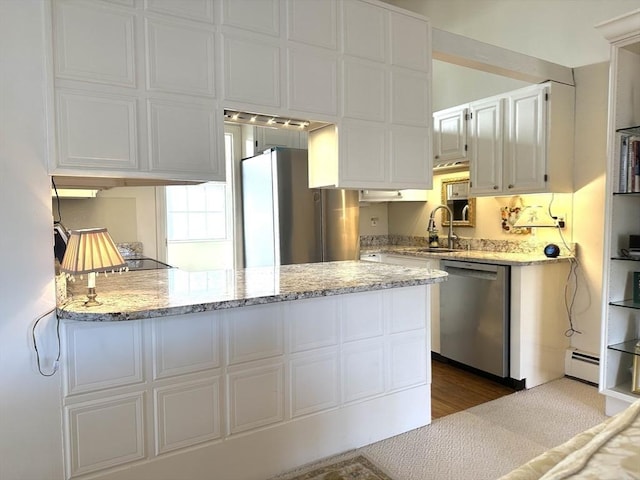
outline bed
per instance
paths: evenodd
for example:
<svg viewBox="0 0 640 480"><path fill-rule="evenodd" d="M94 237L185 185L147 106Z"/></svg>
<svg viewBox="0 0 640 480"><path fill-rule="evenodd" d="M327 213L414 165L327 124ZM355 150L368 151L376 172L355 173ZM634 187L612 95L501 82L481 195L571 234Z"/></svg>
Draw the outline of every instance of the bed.
<svg viewBox="0 0 640 480"><path fill-rule="evenodd" d="M628 408L598 425L577 435L563 444L547 451L499 479L500 480L551 480L578 479L609 480L640 479L640 400L637 400Z"/></svg>

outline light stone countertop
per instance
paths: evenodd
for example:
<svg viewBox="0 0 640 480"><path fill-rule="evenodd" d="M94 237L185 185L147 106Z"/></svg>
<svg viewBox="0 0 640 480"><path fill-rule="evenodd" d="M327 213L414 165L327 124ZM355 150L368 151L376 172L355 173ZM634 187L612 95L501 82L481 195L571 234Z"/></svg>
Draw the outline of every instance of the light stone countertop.
<svg viewBox="0 0 640 480"><path fill-rule="evenodd" d="M554 258L548 258L542 253L518 253L472 250L460 250L452 252L428 252L422 251L426 247L404 246L388 246L379 246L365 247L361 248L361 255L366 254L383 253L401 255L417 258L431 258L481 262L483 263L516 266L523 266L536 265L548 263L567 262L575 257L564 255Z"/></svg>
<svg viewBox="0 0 640 480"><path fill-rule="evenodd" d="M177 269L168 269L127 272L104 275L100 274L96 280L97 299L102 305L91 307L84 306L87 288L86 277L68 283L68 292L72 295L65 303L58 305L57 314L60 319L87 321L123 321L183 314L309 298L444 282L448 274L438 270L356 261L344 261L233 270L217 270L201 272L188 272Z"/></svg>

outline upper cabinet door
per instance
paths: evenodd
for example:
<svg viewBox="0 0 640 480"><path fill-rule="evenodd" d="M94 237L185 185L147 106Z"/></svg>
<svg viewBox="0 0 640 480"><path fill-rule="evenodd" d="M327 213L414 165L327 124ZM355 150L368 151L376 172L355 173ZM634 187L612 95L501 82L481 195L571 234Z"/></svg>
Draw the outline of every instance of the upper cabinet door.
<svg viewBox="0 0 640 480"><path fill-rule="evenodd" d="M505 153L505 190L514 193L531 193L545 191L546 186L547 130L547 100L548 87L542 88L535 86L533 88L521 90L508 96L508 110L507 114L508 136Z"/></svg>
<svg viewBox="0 0 640 480"><path fill-rule="evenodd" d="M337 56L332 52L322 49L293 45L288 47L287 52L288 56L287 60L288 76L287 86L288 90L288 106L290 110L312 116L318 114L335 117L338 112Z"/></svg>
<svg viewBox="0 0 640 480"><path fill-rule="evenodd" d="M386 62L386 43L388 24L388 11L378 6L356 0L343 0L343 54L351 55L378 62Z"/></svg>
<svg viewBox="0 0 640 480"><path fill-rule="evenodd" d="M213 24L214 22L214 10L211 0L193 0L176 2L175 0L145 0L145 10L171 16Z"/></svg>
<svg viewBox="0 0 640 480"><path fill-rule="evenodd" d="M470 104L471 123L470 128L470 149L471 153L470 166L470 178L471 182L470 193L475 194L499 194L502 188L503 136L503 106L504 100L500 98L493 98L478 102L474 102Z"/></svg>
<svg viewBox="0 0 640 480"><path fill-rule="evenodd" d="M390 122L397 125L431 127L432 114L429 95L430 87L427 76L422 73L398 68L391 68L390 107Z"/></svg>
<svg viewBox="0 0 640 480"><path fill-rule="evenodd" d="M393 188L432 188L432 163L429 161L431 157L431 136L422 127L391 126L389 180Z"/></svg>
<svg viewBox="0 0 640 480"><path fill-rule="evenodd" d="M434 127L434 164L441 164L456 160L466 159L467 155L467 140L468 106L464 105L440 111L433 114Z"/></svg>
<svg viewBox="0 0 640 480"><path fill-rule="evenodd" d="M154 19L145 19L146 46L148 59L147 66L147 90L154 91L193 95L216 96L214 67L215 55L214 32L209 28L196 28L191 24L169 20Z"/></svg>
<svg viewBox="0 0 640 480"><path fill-rule="evenodd" d="M343 115L346 117L383 122L387 119L386 106L388 75L384 64L364 60L357 58L351 58L345 57L342 66L343 90Z"/></svg>
<svg viewBox="0 0 640 480"><path fill-rule="evenodd" d="M254 32L277 37L280 35L280 5L279 0L222 0L222 24L230 26L245 29Z"/></svg>
<svg viewBox="0 0 640 480"><path fill-rule="evenodd" d="M53 11L54 19L54 61L56 77L61 78L136 88L135 49L135 41L134 32L135 16L133 12L128 12L113 8L108 8L96 3L72 1L58 1Z"/></svg>
<svg viewBox="0 0 640 480"><path fill-rule="evenodd" d="M336 50L338 46L337 0L287 0L287 40L298 42L314 46Z"/></svg>
<svg viewBox="0 0 640 480"><path fill-rule="evenodd" d="M279 108L281 104L280 95L280 46L278 40L262 36L255 36L248 33L241 35L238 30L233 33L223 33L224 81L224 98L229 101L255 105L259 107L272 107Z"/></svg>
<svg viewBox="0 0 640 480"><path fill-rule="evenodd" d="M429 71L431 67L431 47L429 23L420 19L394 12L390 12L390 38L391 56L390 60L392 65L424 71Z"/></svg>

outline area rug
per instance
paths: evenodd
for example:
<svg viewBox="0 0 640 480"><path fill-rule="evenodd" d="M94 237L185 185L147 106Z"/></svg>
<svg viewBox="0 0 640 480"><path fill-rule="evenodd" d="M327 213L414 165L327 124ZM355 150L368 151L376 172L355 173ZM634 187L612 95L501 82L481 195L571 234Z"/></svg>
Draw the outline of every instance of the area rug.
<svg viewBox="0 0 640 480"><path fill-rule="evenodd" d="M350 459L331 464L291 478L290 480L393 480L385 474L365 457L360 455Z"/></svg>

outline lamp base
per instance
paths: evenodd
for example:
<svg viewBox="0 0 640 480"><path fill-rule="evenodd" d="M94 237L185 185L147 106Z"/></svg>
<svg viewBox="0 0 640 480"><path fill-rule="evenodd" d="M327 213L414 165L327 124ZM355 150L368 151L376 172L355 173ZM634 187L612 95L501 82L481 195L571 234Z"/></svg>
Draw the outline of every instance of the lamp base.
<svg viewBox="0 0 640 480"><path fill-rule="evenodd" d="M83 304L87 307L96 306L103 304L102 303L97 301L96 298L97 294L96 293L95 288L90 287L87 294L88 300Z"/></svg>

